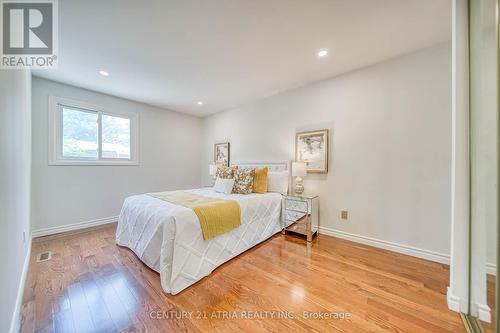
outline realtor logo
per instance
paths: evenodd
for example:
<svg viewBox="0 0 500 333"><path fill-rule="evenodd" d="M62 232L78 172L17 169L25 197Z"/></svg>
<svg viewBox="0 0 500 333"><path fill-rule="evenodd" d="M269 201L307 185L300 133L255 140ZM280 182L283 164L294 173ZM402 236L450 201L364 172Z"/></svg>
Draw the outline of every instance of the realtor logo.
<svg viewBox="0 0 500 333"><path fill-rule="evenodd" d="M24 68L56 68L57 64L57 0L28 0L24 1L18 0L0 0L1 6L1 16L2 20L1 29L1 69Z"/></svg>

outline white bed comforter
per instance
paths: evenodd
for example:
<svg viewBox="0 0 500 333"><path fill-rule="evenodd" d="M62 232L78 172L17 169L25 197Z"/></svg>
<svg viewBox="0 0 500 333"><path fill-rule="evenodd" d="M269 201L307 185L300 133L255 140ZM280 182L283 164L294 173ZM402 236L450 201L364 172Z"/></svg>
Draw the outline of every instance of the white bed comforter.
<svg viewBox="0 0 500 333"><path fill-rule="evenodd" d="M149 267L160 273L161 285L163 290L167 293L176 294L211 273L215 268L280 231L281 194L274 193L242 195L234 194L229 195L218 193L209 188L202 188L188 191L196 194L225 199L231 199L239 202L241 209L241 226L229 232L207 241L203 239L199 221L194 212L190 209L177 205L146 195L135 195L125 199L119 218L116 236L116 244L130 248Z"/></svg>

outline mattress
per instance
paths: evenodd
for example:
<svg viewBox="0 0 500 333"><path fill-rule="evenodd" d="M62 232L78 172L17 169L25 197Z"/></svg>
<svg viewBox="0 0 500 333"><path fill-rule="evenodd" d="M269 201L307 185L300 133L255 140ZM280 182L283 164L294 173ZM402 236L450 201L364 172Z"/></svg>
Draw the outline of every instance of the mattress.
<svg viewBox="0 0 500 333"><path fill-rule="evenodd" d="M216 198L236 200L240 204L241 210L241 226L207 241L203 239L201 228L197 217L191 209L164 201L145 194L132 196L125 199L119 218L116 236L116 244L130 248L147 266L160 273L161 288L167 293L176 294L211 273L215 268L275 234L281 230L280 216L281 210L281 194L277 193L253 194L246 195L217 193L211 188L202 188L187 191L197 194Z"/></svg>

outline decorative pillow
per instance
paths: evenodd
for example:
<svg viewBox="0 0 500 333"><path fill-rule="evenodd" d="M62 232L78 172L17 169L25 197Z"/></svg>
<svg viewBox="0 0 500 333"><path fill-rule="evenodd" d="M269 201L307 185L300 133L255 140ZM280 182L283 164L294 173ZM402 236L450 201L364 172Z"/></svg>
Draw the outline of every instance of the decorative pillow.
<svg viewBox="0 0 500 333"><path fill-rule="evenodd" d="M268 189L268 167L263 167L261 168L256 168L255 170L253 184L253 192L256 193L266 193Z"/></svg>
<svg viewBox="0 0 500 333"><path fill-rule="evenodd" d="M233 166L229 167L225 166L218 166L217 170L216 175L217 178L228 179L234 178L234 173L238 168L237 166Z"/></svg>
<svg viewBox="0 0 500 333"><path fill-rule="evenodd" d="M286 195L288 191L289 173L286 171L282 171L280 172L269 172L268 175L268 192L275 192L280 193L284 195Z"/></svg>
<svg viewBox="0 0 500 333"><path fill-rule="evenodd" d="M232 179L227 179L217 178L213 187L214 191L221 193L227 194L231 194L235 181L232 177Z"/></svg>
<svg viewBox="0 0 500 333"><path fill-rule="evenodd" d="M254 174L254 169L236 169L234 173L234 179L235 181L233 189L233 193L244 194L251 194L253 190Z"/></svg>

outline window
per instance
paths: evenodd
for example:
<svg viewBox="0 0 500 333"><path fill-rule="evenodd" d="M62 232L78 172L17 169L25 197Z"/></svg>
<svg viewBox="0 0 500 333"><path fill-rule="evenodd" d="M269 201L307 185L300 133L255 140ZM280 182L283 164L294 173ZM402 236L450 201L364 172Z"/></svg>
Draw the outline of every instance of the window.
<svg viewBox="0 0 500 333"><path fill-rule="evenodd" d="M138 114L109 112L97 107L78 102L55 97L50 97L50 120L51 146L49 159L51 165L137 165L137 126Z"/></svg>
<svg viewBox="0 0 500 333"><path fill-rule="evenodd" d="M89 112L68 107L62 105L62 155L63 159L76 159L80 160L84 159L91 160L98 160L98 112Z"/></svg>

